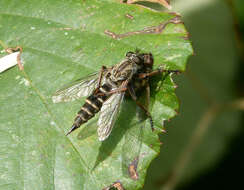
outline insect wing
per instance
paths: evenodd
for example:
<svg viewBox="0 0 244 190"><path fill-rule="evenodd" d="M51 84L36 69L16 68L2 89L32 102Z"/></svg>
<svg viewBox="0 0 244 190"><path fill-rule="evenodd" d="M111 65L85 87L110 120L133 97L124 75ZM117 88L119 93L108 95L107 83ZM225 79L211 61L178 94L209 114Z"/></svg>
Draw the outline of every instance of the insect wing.
<svg viewBox="0 0 244 190"><path fill-rule="evenodd" d="M121 102L122 103L124 96L125 93L123 92L119 93L116 93L112 94L110 98L104 103L101 109L101 113L98 122L98 128L97 133L98 131L98 137L100 141L102 141L106 139L110 134L111 132L118 115L120 106Z"/></svg>
<svg viewBox="0 0 244 190"><path fill-rule="evenodd" d="M99 73L97 72L77 80L65 86L59 90L55 92L55 93L52 97L52 99L54 103L63 102L67 102L75 100L80 98L86 96L90 95L94 89L98 86L98 78Z"/></svg>

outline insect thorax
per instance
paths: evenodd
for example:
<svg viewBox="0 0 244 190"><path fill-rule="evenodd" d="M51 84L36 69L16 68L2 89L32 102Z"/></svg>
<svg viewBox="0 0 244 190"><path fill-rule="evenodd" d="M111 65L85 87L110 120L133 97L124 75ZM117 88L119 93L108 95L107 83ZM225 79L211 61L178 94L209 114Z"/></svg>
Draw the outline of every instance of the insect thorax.
<svg viewBox="0 0 244 190"><path fill-rule="evenodd" d="M111 76L110 77L113 82L117 82L126 80L130 80L135 73L136 73L138 69L138 65L134 63L130 60L127 58L126 58L118 64L114 66L111 72Z"/></svg>

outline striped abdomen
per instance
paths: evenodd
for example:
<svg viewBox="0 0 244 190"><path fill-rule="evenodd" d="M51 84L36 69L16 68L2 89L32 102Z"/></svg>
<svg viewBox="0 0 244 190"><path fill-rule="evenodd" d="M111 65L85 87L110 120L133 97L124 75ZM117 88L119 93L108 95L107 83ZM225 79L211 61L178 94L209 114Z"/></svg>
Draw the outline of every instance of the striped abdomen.
<svg viewBox="0 0 244 190"><path fill-rule="evenodd" d="M90 119L95 116L96 113L99 112L103 104L110 96L110 94L103 94L111 91L111 86L108 84L103 84L96 93L89 96L86 100L84 105L82 106L80 111L78 112L71 129L70 130L66 135L70 134L73 131L78 128L84 123L85 123Z"/></svg>

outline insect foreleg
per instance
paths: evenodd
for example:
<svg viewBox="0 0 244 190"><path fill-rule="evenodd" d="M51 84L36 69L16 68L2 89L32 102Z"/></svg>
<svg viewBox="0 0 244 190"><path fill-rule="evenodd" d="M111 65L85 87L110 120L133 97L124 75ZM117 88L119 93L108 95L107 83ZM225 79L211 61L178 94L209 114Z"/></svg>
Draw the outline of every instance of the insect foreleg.
<svg viewBox="0 0 244 190"><path fill-rule="evenodd" d="M128 90L130 95L131 95L132 98L136 103L145 113L148 117L149 118L152 131L154 131L153 122L152 117L150 113L144 105L142 105L138 100L137 102L137 98L135 95L134 97L133 90L130 85L129 87L128 85Z"/></svg>
<svg viewBox="0 0 244 190"><path fill-rule="evenodd" d="M178 70L166 70L162 68L160 68L158 69L153 71L149 73L140 73L139 76L140 79L145 79L143 78L154 76L165 72L170 73L176 73L177 74L181 72Z"/></svg>

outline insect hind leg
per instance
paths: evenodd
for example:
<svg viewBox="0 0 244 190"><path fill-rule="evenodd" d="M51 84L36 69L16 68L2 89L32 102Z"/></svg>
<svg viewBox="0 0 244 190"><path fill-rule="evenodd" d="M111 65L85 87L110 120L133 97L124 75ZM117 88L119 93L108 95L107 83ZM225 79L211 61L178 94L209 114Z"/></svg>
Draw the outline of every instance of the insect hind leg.
<svg viewBox="0 0 244 190"><path fill-rule="evenodd" d="M101 86L101 84L102 78L104 73L107 68L104 66L102 66L99 76L98 81L98 85L96 89L95 88L95 92L99 92L98 91Z"/></svg>

